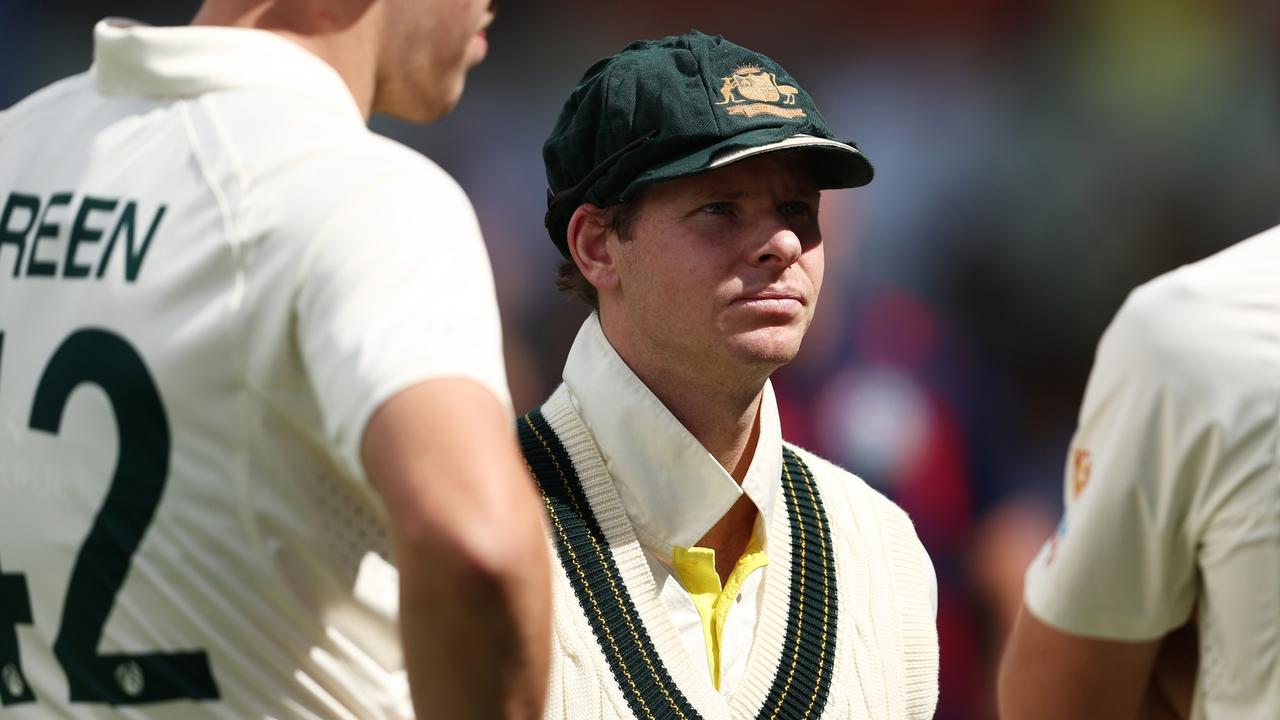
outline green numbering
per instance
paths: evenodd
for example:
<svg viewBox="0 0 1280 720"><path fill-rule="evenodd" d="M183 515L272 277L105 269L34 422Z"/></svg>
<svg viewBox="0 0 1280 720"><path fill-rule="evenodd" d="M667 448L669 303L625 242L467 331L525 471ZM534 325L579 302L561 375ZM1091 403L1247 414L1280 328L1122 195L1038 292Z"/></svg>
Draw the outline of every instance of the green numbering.
<svg viewBox="0 0 1280 720"><path fill-rule="evenodd" d="M0 704L5 706L32 702L36 699L22 670L16 624L32 624L32 611L25 577L20 574L5 574L0 570ZM0 358L3 358L4 333L0 332Z"/></svg>
<svg viewBox="0 0 1280 720"><path fill-rule="evenodd" d="M0 574L0 706L34 702L36 699L22 670L16 627L19 623L30 624L32 620L30 601L24 576L17 574Z"/></svg>
<svg viewBox="0 0 1280 720"><path fill-rule="evenodd" d="M54 653L68 678L71 702L123 705L180 700L208 700L220 698L205 651L167 653L99 654L97 650L108 616L128 572L131 561L156 511L167 481L171 444L167 418L157 388L141 357L126 340L106 330L84 329L71 334L56 351L38 383L29 423L31 429L57 434L71 393L85 382L100 387L108 398L115 415L119 438L118 460L108 493L78 554L68 587ZM0 675L9 668L9 638L13 638L12 660L14 683L0 694L0 700L9 705L8 690L25 683L18 661L14 622L30 622L30 606L22 576L0 576L0 653ZM2 676L0 686L8 685L9 675ZM31 702L30 696L13 702Z"/></svg>

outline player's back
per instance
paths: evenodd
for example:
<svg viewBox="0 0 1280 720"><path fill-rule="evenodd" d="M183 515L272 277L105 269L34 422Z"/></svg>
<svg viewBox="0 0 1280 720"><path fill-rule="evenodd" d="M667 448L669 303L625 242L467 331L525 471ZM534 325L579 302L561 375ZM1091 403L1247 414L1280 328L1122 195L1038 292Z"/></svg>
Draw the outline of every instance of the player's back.
<svg viewBox="0 0 1280 720"><path fill-rule="evenodd" d="M275 80L237 89L216 74L192 69L228 50L218 30L193 31L176 59L123 37L105 50L100 26L98 61L93 71L53 85L0 115L0 699L5 717L386 717L410 714L395 626L396 585L381 510L358 465L359 398L338 428L314 387L335 380L307 362L309 354L361 352L361 347L301 347L297 305L318 244L346 206L404 176L432 172L427 161L370 134L339 77L318 60L266 33L239 36L234 44ZM333 323L358 323L369 308L333 308ZM163 72L137 76L137 55L148 55Z"/></svg>

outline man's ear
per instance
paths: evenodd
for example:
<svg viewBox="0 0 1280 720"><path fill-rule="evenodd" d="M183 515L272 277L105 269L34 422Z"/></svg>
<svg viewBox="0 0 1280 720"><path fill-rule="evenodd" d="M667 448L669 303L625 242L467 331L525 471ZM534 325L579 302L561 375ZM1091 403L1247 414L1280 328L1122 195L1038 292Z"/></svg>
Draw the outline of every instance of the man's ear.
<svg viewBox="0 0 1280 720"><path fill-rule="evenodd" d="M599 291L612 290L618 288L619 282L615 261L609 246L608 211L592 204L582 204L574 212L569 223L567 233L567 245L573 260L586 279Z"/></svg>

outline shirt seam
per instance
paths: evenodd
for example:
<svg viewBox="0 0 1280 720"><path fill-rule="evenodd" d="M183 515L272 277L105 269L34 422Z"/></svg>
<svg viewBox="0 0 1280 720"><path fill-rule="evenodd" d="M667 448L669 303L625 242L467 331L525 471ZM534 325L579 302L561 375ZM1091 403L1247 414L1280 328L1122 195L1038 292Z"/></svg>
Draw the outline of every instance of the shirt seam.
<svg viewBox="0 0 1280 720"><path fill-rule="evenodd" d="M193 156L201 176L214 198L223 228L224 238L235 266L235 298L230 320L237 349L235 360L243 395L239 404L240 432L238 443L239 466L236 479L240 523L252 548L259 560L269 567L269 555L253 521L252 504L249 498L249 459L250 405L253 401L248 380L246 328L241 313L247 289L246 270L243 254L244 248L239 224L229 194L218 181L210 158L207 154L194 120L196 110L202 110L200 116L209 123L210 132L223 150L231 153L237 181L241 183L241 197L243 197L243 177L239 163L223 125L215 120L216 112L213 99L207 95L194 99L173 101Z"/></svg>

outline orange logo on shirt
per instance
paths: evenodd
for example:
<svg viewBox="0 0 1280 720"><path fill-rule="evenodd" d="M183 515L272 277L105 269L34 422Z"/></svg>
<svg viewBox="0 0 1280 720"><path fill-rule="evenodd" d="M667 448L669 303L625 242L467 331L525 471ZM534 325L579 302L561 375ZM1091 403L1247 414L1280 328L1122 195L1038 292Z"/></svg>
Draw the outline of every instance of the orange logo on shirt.
<svg viewBox="0 0 1280 720"><path fill-rule="evenodd" d="M1079 448L1072 453L1072 478L1071 482L1072 494L1072 499L1078 498L1089 482L1092 466L1091 455L1087 449Z"/></svg>

